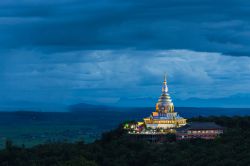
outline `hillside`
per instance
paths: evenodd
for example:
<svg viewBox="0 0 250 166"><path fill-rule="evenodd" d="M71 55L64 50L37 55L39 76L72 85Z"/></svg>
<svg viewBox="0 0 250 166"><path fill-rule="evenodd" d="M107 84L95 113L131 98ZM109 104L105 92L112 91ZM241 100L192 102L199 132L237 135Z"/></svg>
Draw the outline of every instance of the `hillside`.
<svg viewBox="0 0 250 166"><path fill-rule="evenodd" d="M68 112L34 112L28 111L6 112L0 112L0 137L2 138L0 142L0 149L4 147L4 142L6 139L10 139L16 144L21 146L23 144L28 147L29 147L50 141L57 141L68 140L70 143L78 140L83 140L86 142L92 142L100 137L103 132L116 128L121 123L128 120L136 120L140 121L145 117L149 116L154 109L153 107L145 108L130 108L108 107L96 106L80 104L80 105L75 106ZM182 117L188 118L202 116L218 115L216 116L250 115L250 110L241 108L238 109L234 108L201 108L181 107L177 107L176 110Z"/></svg>
<svg viewBox="0 0 250 166"><path fill-rule="evenodd" d="M16 147L9 141L6 142L5 149L0 151L0 165L11 165L15 166L28 165L34 165L45 166L50 165L71 166L93 166L97 165L104 166L122 166L133 165L158 166L167 165L171 166L182 165L202 166L211 165L215 166L218 165L240 165L250 165L250 159L249 157L250 153L250 116L246 117L201 117L189 119L192 121L213 121L227 128L225 134L215 140L197 140L174 142L166 142L162 144L152 144L145 142L137 142L128 140L124 135L124 133L121 127L109 132L103 134L100 140L87 144L83 142L68 143L66 142L52 142L30 148L20 147Z"/></svg>

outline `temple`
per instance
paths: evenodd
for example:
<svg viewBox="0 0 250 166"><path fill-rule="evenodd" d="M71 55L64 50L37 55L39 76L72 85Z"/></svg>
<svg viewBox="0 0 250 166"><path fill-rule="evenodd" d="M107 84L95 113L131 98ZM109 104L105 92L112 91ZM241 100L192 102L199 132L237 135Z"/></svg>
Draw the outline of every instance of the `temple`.
<svg viewBox="0 0 250 166"><path fill-rule="evenodd" d="M124 129L128 131L129 138L136 140L141 140L158 143L159 142L171 141L169 135L175 135L177 141L180 140L191 139L195 138L208 139L214 139L223 133L223 128L216 124L212 122L203 122L195 123L195 122L187 124L187 119L180 116L178 114L174 109L174 105L168 92L167 80L165 74L162 89L162 93L158 100L156 104L155 111L151 113L149 117L143 119L143 122L133 122L124 124Z"/></svg>
<svg viewBox="0 0 250 166"><path fill-rule="evenodd" d="M167 83L166 76L165 74L162 88L162 93L157 103L156 102L156 107L155 112L151 112L153 113L149 116L151 117L144 118L144 122L147 128L158 129L156 128L168 129L172 129L180 127L186 125L186 119L185 119L178 115L178 113L174 111L174 105L168 92L168 88Z"/></svg>

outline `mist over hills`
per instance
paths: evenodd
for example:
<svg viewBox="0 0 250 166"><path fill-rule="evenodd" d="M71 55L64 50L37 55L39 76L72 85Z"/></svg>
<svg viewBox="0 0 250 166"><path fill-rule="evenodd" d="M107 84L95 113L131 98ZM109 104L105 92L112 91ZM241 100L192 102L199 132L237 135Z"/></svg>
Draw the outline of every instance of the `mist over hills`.
<svg viewBox="0 0 250 166"><path fill-rule="evenodd" d="M199 98L195 98L181 99L173 98L173 101L176 107L213 107L232 108L250 108L250 100L250 96L245 94L236 94L238 95L233 95L228 97L220 98L211 98L207 99ZM124 107L128 106L133 107L150 107L155 106L155 104L158 99L157 97L149 97L133 98L129 98L123 97L125 98L122 98L116 103L114 105L124 106ZM245 100L246 98L249 99L249 100Z"/></svg>
<svg viewBox="0 0 250 166"><path fill-rule="evenodd" d="M96 109L100 108L103 110L113 110L115 107L115 110L125 110L129 107L130 108L143 108L154 107L159 97L137 97L133 98L125 97L121 97L116 103L110 104L104 104L100 102L95 102L94 104L87 102L80 102L75 104L65 103L66 102L57 103L46 101L38 101L16 100L8 100L0 101L0 111L31 111L52 112L62 112L75 110L82 109ZM219 98L206 99L198 98L193 98L183 99L173 98L173 101L176 107L190 107L201 108L199 107L208 108L250 108L250 95L238 94L237 95L233 95L229 97ZM249 100L245 100L247 97Z"/></svg>
<svg viewBox="0 0 250 166"><path fill-rule="evenodd" d="M185 117L206 116L214 116L212 115L219 116L239 116L250 115L250 108L230 108L210 107L175 107L175 111L176 111L180 114ZM114 112L118 112L121 114L131 114L132 118L134 115L135 119L139 115L144 115L141 117L149 116L151 112L155 110L155 107L119 107L109 106L93 105L82 103L80 104L70 106L70 111L75 113L77 112L79 113L88 111L96 112L94 111L101 112L105 112L109 111Z"/></svg>
<svg viewBox="0 0 250 166"><path fill-rule="evenodd" d="M45 112L63 112L67 111L67 105L60 103L52 103L44 101L45 102L40 102L21 100L19 100L15 101L12 100L8 101L0 102L0 112L2 111L7 112L5 111L9 112L18 111L28 111Z"/></svg>
<svg viewBox="0 0 250 166"><path fill-rule="evenodd" d="M106 112L111 112L121 114L129 114L132 119L133 115L136 119L138 116L144 117L149 115L155 108L153 102L148 106L142 107L138 106L120 105L115 106L101 105L97 105L85 103L80 103L67 106L57 104L57 105L41 103L25 102L17 102L13 107L9 107L1 105L0 108L0 112L37 112L62 112L75 113L80 114L88 112L89 116L93 113L94 116L98 112L102 112L103 115ZM246 115L250 115L250 108L234 108L212 107L188 107L178 106L174 108L178 113L185 117L204 116L222 115L229 116L240 115L238 116ZM199 105L200 104L205 103L204 99L199 101L195 99L189 99L197 101ZM41 108L38 107L41 106Z"/></svg>

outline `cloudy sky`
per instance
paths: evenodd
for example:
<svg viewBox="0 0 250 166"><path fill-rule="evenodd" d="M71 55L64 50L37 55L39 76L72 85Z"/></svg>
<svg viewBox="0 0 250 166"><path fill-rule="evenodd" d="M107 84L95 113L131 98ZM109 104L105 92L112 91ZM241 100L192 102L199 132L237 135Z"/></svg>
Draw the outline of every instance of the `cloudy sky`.
<svg viewBox="0 0 250 166"><path fill-rule="evenodd" d="M170 93L176 106L217 107L250 107L250 2L246 0L220 0L215 2L211 0L126 0L52 0L48 1L40 0L0 0L0 108L11 108L24 106L37 107L70 105L78 103L103 104L119 106L153 106L160 94L164 71L167 73Z"/></svg>

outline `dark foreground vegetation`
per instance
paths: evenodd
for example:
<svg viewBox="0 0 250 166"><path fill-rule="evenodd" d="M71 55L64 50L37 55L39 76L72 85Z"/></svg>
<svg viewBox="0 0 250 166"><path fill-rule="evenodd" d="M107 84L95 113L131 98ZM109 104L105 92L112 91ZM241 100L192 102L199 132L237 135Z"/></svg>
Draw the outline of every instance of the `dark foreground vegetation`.
<svg viewBox="0 0 250 166"><path fill-rule="evenodd" d="M227 128L225 134L215 140L195 140L175 142L168 142L160 144L152 144L145 142L137 142L127 139L124 132L121 127L108 133L103 134L101 139L90 144L86 144L83 142L69 143L65 142L61 143L49 143L33 147L34 148L17 147L12 145L11 141L6 141L6 145L5 149L0 151L0 165L3 166L93 166L97 165L106 166L126 166L143 165L147 166L170 165L188 165L192 166L219 165L224 165L228 166L233 165L250 165L250 116L246 117L201 117L189 119L191 121L213 121Z"/></svg>

